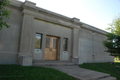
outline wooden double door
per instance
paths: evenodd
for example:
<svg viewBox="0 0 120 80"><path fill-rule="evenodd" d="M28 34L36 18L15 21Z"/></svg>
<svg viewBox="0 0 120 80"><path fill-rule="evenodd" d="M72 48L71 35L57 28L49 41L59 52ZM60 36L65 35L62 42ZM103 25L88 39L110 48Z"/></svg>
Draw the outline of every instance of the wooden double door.
<svg viewBox="0 0 120 80"><path fill-rule="evenodd" d="M46 42L45 55L45 60L57 60L57 56L58 48L58 37L48 36L46 36Z"/></svg>

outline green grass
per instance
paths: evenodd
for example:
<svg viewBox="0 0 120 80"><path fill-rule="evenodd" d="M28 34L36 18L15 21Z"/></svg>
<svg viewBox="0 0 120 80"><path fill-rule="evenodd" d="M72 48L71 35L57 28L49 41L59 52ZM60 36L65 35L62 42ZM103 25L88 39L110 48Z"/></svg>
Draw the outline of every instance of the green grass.
<svg viewBox="0 0 120 80"><path fill-rule="evenodd" d="M26 66L12 65L0 65L0 80L75 80L74 78L68 75L67 74L57 70L50 68L39 67L31 66Z"/></svg>
<svg viewBox="0 0 120 80"><path fill-rule="evenodd" d="M107 73L111 75L112 76L117 78L117 80L120 80L120 67L116 67L116 66L120 66L120 63L111 64L107 63L85 63L81 65L78 65L82 68L84 68L96 71Z"/></svg>

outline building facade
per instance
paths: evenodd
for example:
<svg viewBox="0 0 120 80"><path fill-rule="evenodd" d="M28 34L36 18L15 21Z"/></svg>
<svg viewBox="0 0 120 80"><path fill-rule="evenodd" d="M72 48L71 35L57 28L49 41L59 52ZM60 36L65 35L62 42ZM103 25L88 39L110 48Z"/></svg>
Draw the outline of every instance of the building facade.
<svg viewBox="0 0 120 80"><path fill-rule="evenodd" d="M15 64L28 65L32 65L34 61L47 61L45 60L54 61L52 60L59 61L68 61L79 64L85 63L104 62L112 62L114 61L114 57L109 56L109 54L105 52L104 51L104 47L102 43L102 41L107 38L103 35L108 33L104 31L89 25L81 22L79 19L75 18L69 18L65 16L56 13L37 7L35 3L28 1L22 2L13 0L9 6L6 7L10 10L11 10L11 16L8 22L11 26L10 28L3 27L3 28L0 32L0 64Z"/></svg>

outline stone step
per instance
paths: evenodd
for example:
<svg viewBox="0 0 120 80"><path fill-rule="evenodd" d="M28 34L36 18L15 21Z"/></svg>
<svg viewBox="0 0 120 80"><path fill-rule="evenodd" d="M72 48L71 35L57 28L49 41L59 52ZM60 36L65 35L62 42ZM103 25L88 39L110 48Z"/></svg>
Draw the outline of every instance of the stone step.
<svg viewBox="0 0 120 80"><path fill-rule="evenodd" d="M34 60L33 63L73 63L70 61L63 61L51 60L39 61L41 60Z"/></svg>
<svg viewBox="0 0 120 80"><path fill-rule="evenodd" d="M75 65L77 64L71 63L33 63L33 66L70 66Z"/></svg>
<svg viewBox="0 0 120 80"><path fill-rule="evenodd" d="M69 61L33 61L33 66L69 66L76 65L76 64Z"/></svg>
<svg viewBox="0 0 120 80"><path fill-rule="evenodd" d="M114 77L108 76L110 77L106 77L98 80L118 80Z"/></svg>

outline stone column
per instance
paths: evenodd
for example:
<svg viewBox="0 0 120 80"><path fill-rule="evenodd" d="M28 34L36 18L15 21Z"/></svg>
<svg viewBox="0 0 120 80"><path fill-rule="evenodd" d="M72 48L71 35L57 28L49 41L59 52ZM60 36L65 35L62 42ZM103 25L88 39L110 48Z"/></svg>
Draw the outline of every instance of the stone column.
<svg viewBox="0 0 120 80"><path fill-rule="evenodd" d="M45 46L46 42L46 34L44 32L42 40L42 52L43 50L42 55L43 58L42 59L44 62L45 58L45 52L46 44Z"/></svg>
<svg viewBox="0 0 120 80"><path fill-rule="evenodd" d="M34 27L33 26L34 20L34 16L31 16L28 11L28 14L27 11L23 6L23 21L21 31L20 44L20 48L18 56L18 62L20 65L27 66L31 66L32 64L32 60L33 46L34 46L33 43L33 39L34 35L33 37L34 31ZM35 4L31 2L27 1L25 1L24 5L23 3L24 6L35 7Z"/></svg>
<svg viewBox="0 0 120 80"><path fill-rule="evenodd" d="M79 37L79 29L74 28L73 31L73 46L72 44L73 48L73 58L79 57L78 56L78 47L79 41L78 43L79 39L78 41Z"/></svg>
<svg viewBox="0 0 120 80"><path fill-rule="evenodd" d="M63 48L63 37L61 37L60 40L60 49L59 54L60 52L59 58L60 56L59 60L62 61Z"/></svg>
<svg viewBox="0 0 120 80"><path fill-rule="evenodd" d="M23 22L21 31L21 35L20 46L20 50L19 57L25 55L26 56L30 56L32 59L32 47L33 49L32 45L33 46L32 42L33 36L32 37L34 29L33 27L34 17L26 14L24 14L23 18ZM29 62L29 61L28 60L28 62Z"/></svg>
<svg viewBox="0 0 120 80"><path fill-rule="evenodd" d="M72 53L72 62L77 63L79 62L78 50L79 40L79 31L81 31L77 28L73 28L73 34L72 39L73 37L72 41L73 39L72 44L73 48ZM73 18L72 21L77 22L79 22L79 19L75 18Z"/></svg>

